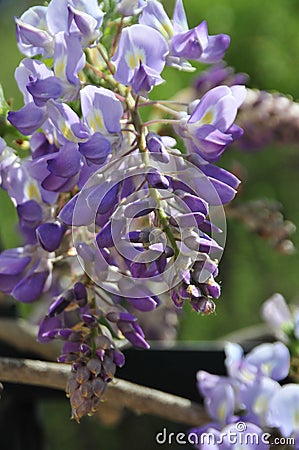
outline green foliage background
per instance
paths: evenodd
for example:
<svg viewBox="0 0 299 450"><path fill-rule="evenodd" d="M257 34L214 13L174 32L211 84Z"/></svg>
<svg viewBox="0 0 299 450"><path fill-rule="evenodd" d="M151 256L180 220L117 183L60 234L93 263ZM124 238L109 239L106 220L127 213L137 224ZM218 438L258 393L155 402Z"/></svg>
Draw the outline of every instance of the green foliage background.
<svg viewBox="0 0 299 450"><path fill-rule="evenodd" d="M299 2L295 0L250 0L185 0L185 6L191 27L206 19L208 23L210 34L227 33L231 35L231 44L225 60L238 71L247 72L250 76L250 87L282 92L291 95L295 99L299 99ZM298 253L289 257L277 253L259 238L249 233L238 223L230 221L228 227L227 244L220 268L220 277L223 293L217 305L217 315L213 317L201 318L186 308L182 321L180 338L186 340L205 340L216 339L231 331L260 321L259 310L261 303L274 292L281 292L290 302L299 299L299 264ZM248 181L243 198L252 199L261 197L274 198L283 203L285 216L299 226L298 196L299 188L299 147L285 148L273 146L258 152L245 153L236 149L227 151L220 164L228 169L235 160L246 166ZM0 76L7 98L13 99L13 104L16 108L21 106L21 98L13 78L13 72L21 57L15 44L13 16L18 15L33 3L28 0L11 2L7 0L0 3ZM4 194L0 192L0 228L2 241L7 246L17 245L18 240L13 225L16 219L14 209ZM175 94L191 82L193 75L167 70L167 82L156 90L155 97L166 98ZM165 0L164 4L169 11L173 9L174 0ZM295 243L299 249L298 232L294 237Z"/></svg>

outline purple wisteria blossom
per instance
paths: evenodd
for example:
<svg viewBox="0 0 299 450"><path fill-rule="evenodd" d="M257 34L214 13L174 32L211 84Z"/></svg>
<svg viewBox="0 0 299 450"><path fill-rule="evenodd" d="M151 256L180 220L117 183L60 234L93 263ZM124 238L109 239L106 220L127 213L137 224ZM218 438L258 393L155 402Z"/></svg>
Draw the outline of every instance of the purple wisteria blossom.
<svg viewBox="0 0 299 450"><path fill-rule="evenodd" d="M191 114L181 118L180 125L177 130L179 134L183 137L186 147L190 153L197 153L204 161L213 162L219 159L226 147L242 134L242 130L233 123L236 117L238 108L246 97L246 90L244 86L237 85L232 87L220 86L215 88L207 92L200 101L197 102Z"/></svg>
<svg viewBox="0 0 299 450"><path fill-rule="evenodd" d="M30 148L23 159L0 138L0 182L15 206L24 246L0 253L0 289L22 303L41 302L37 312L39 329L38 340L43 343L57 340L63 343L58 361L72 365L67 390L74 418L79 421L82 416L94 413L117 368L125 364L118 341L145 349L149 348L146 317L167 310L174 315L186 302L198 314L213 314L221 287L216 279L225 240L225 222L223 206L234 198L240 181L234 175L213 164L241 131L233 122L246 93L243 86L215 87L201 99L179 112L163 102L147 101L148 94L163 81L161 75L166 64L190 70L189 59L209 63L221 60L229 44L229 37L225 35L209 36L205 21L190 31L182 1L177 0L172 21L168 18L161 3L155 0L120 0L108 11L106 2L101 3L104 13L96 0L51 0L47 6L32 7L16 20L18 47L26 56L14 73L24 100L21 110L8 112L8 128L17 135L16 146ZM231 351L232 364L228 363L229 378L199 375L199 386L206 398L205 403L218 431L240 418L240 410L245 407L248 427L263 424L269 399L288 369L289 355L282 344L268 348L262 347L245 358L239 348ZM167 119L154 116L147 122L143 121L142 107L154 105L171 117ZM157 123L172 123L178 136L160 136Z"/></svg>
<svg viewBox="0 0 299 450"><path fill-rule="evenodd" d="M165 57L168 51L167 43L163 37L155 30L144 25L133 25L129 28L125 28L122 32L116 54L114 56L112 61L116 67L116 71L115 76L116 80L126 85L132 85L133 89L137 94L148 93L155 85L159 84L163 81L160 76L165 64Z"/></svg>
<svg viewBox="0 0 299 450"><path fill-rule="evenodd" d="M35 6L27 10L21 17L16 19L17 29L17 39L19 48L21 52L30 57L40 54L45 57L53 56L55 49L55 41L60 32L66 33L74 38L74 42L78 37L83 48L87 47L95 42L101 35L99 29L103 19L103 13L96 0L52 0L48 7L44 6Z"/></svg>
<svg viewBox="0 0 299 450"><path fill-rule="evenodd" d="M176 2L172 22L168 17L161 3L156 0L148 0L146 7L143 10L138 22L155 29L161 33L168 42L169 46L169 54L167 57L167 64L181 69L190 70L191 67L187 60L194 60L206 63L214 63L219 61L223 58L224 54L230 43L229 35L221 34L213 36L208 35L207 23L204 21L193 29L189 30L186 15L184 9L182 0L177 0Z"/></svg>
<svg viewBox="0 0 299 450"><path fill-rule="evenodd" d="M278 428L281 433L284 437L295 437L295 448L298 448L299 442L299 423L298 419L299 407L299 386L296 384L287 384L274 394L270 400L267 415L267 422L269 426Z"/></svg>
<svg viewBox="0 0 299 450"><path fill-rule="evenodd" d="M293 331L294 327L294 319L286 302L283 296L277 293L264 302L261 309L261 315L263 319L280 338L284 341L288 341L287 335Z"/></svg>
<svg viewBox="0 0 299 450"><path fill-rule="evenodd" d="M54 56L54 72L55 76L50 76L43 79L30 77L30 81L26 87L28 91L32 96L37 106L43 106L48 99L62 99L65 101L72 101L78 98L80 86L80 82L78 74L83 68L85 64L85 56L81 48L79 38L71 37L65 33L62 32L57 34L55 41Z"/></svg>
<svg viewBox="0 0 299 450"><path fill-rule="evenodd" d="M228 377L209 374L204 371L199 371L197 375L198 389L203 396L207 411L214 422L203 428L191 430L189 434L199 438L195 442L197 448L202 449L206 448L206 443L202 438L207 430L211 432L215 439L218 448L233 448L237 442L229 442L229 435L223 434L234 428L237 433L241 432L239 444L245 444L244 440L246 433L256 433L260 438L255 443L251 442L254 448L268 448L270 434L264 434L268 439L261 439L262 430L271 427L277 427L284 437L297 436L298 428L295 418L298 411L297 404L298 389L296 385L288 384L283 387L277 382L288 376L290 365L290 355L286 346L279 342L271 344L261 344L244 356L242 348L237 344L227 344L225 348L226 358L225 362L228 373ZM283 411L289 405L288 413ZM238 423L242 425L242 429L238 428Z"/></svg>
<svg viewBox="0 0 299 450"><path fill-rule="evenodd" d="M54 56L54 64L53 71L42 62L29 59L24 59L14 73L19 88L23 94L24 98L25 106L18 111L14 112L10 111L8 115L8 120L22 133L29 136L43 126L49 117L49 111L47 107L48 100L56 101L75 101L78 97L81 84L78 75L85 65L85 56L81 48L80 42L78 37L72 37L62 32L57 34L55 43Z"/></svg>

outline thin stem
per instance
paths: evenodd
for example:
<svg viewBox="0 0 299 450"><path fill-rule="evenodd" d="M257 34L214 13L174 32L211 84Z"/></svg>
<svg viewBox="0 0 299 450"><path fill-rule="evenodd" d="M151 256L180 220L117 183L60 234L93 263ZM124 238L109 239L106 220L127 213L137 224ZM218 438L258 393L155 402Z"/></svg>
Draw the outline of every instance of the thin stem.
<svg viewBox="0 0 299 450"><path fill-rule="evenodd" d="M97 69L93 66L90 63L86 62L85 66L91 70L98 76L102 78L106 81L109 82L111 81L108 76L101 71L102 70Z"/></svg>
<svg viewBox="0 0 299 450"><path fill-rule="evenodd" d="M107 58L103 51L102 50L100 45L98 45L97 48L106 65L112 76L114 76L115 70L113 66Z"/></svg>
<svg viewBox="0 0 299 450"><path fill-rule="evenodd" d="M153 106L158 109L175 117L179 117L179 112L173 109L163 105L162 102L158 102L150 101L149 102L139 103L138 107L151 106Z"/></svg>
<svg viewBox="0 0 299 450"><path fill-rule="evenodd" d="M154 119L144 123L142 126L143 127L147 127L151 125L159 123L164 124L179 124L180 122L180 120L178 119Z"/></svg>
<svg viewBox="0 0 299 450"><path fill-rule="evenodd" d="M135 136L139 136L137 132L135 132L137 131L129 128L122 128L121 131L124 132L129 132L134 134Z"/></svg>

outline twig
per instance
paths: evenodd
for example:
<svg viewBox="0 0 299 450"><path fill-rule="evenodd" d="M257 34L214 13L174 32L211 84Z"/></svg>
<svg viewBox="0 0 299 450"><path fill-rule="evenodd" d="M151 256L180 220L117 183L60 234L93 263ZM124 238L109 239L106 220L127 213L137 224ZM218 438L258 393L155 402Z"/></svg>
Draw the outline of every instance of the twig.
<svg viewBox="0 0 299 450"><path fill-rule="evenodd" d="M145 413L161 417L168 420L193 426L195 425L199 426L211 421L203 409L199 404L194 403L187 399L176 396L153 389L131 383L120 379L115 379L110 385L103 401L113 405L129 408L137 413ZM70 370L70 366L62 364L44 362L26 359L0 358L0 377L1 381L34 385L64 390ZM105 402L101 407L105 409Z"/></svg>

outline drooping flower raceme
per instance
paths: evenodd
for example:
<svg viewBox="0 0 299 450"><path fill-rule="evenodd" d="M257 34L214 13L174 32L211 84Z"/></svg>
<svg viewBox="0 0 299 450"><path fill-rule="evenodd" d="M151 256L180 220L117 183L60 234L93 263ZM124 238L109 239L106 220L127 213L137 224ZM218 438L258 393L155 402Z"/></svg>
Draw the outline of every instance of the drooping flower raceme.
<svg viewBox="0 0 299 450"><path fill-rule="evenodd" d="M239 107L245 96L245 87L215 87L196 103L180 111L163 106L172 119L142 120L141 109L153 104L146 100L153 88L161 83L165 65L190 68L189 59L210 63L222 58L229 43L227 35L208 36L206 22L189 31L182 2L177 0L172 21L168 18L160 1L118 1L114 12L102 10L96 1L74 0L52 0L48 6L33 7L16 20L18 47L27 56L16 69L15 76L25 104L20 110L8 112L8 120L20 135L19 141L28 142L31 154L23 159L1 139L0 146L0 181L16 207L24 245L0 254L0 289L23 303L45 302L44 316L39 318L39 340L45 343L57 338L63 342L59 361L73 364L67 389L75 420L94 412L117 367L123 366L124 359L116 341L123 339L137 347L148 348L149 344L140 324L154 310L159 314L159 306L175 310L187 303L197 312L204 315L213 313L221 290L216 278L225 239L223 205L234 198L239 182L235 176L213 164L241 131L233 124ZM226 424L233 413L234 389L229 383L221 383L215 399L223 392L231 406L221 416L221 423ZM160 135L158 128L152 129L151 125L166 122L175 126L171 136ZM187 153L178 146L176 136L183 138ZM210 401L211 414L218 414ZM138 24L133 16L138 15Z"/></svg>

